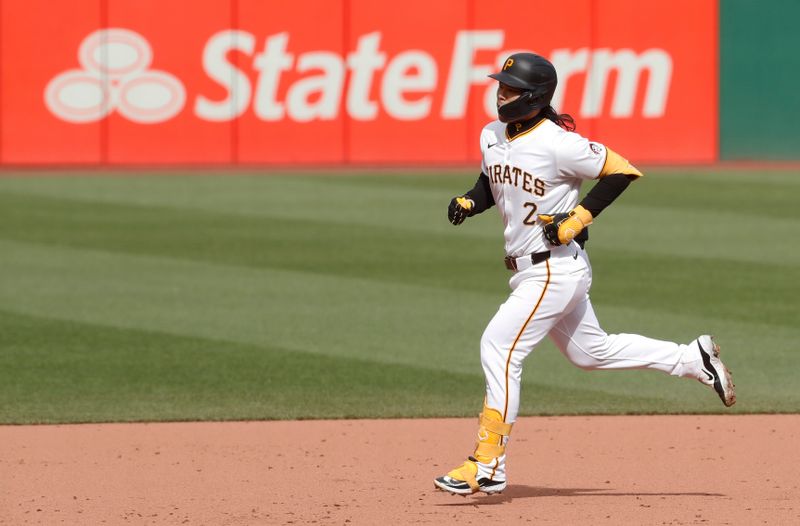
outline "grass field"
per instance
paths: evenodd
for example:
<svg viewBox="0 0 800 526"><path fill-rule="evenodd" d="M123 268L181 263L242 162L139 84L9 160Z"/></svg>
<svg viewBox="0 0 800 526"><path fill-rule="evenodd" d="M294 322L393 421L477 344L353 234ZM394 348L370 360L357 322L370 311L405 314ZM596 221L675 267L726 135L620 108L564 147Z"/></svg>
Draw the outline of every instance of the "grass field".
<svg viewBox="0 0 800 526"><path fill-rule="evenodd" d="M484 395L478 345L483 328L508 293L500 219L493 210L454 228L445 219L449 197L470 188L475 172L457 174L263 175L256 174L80 175L5 172L0 185L0 423L233 419L262 419L477 415ZM738 403L732 412L797 412L800 408L800 212L795 202L800 191L800 173L691 172L679 170L651 170L596 221L588 246L594 269L593 302L604 329L687 342L704 331L716 334L737 383ZM571 366L548 341L527 358L521 414L721 412L724 408L713 393L699 384L653 372L586 372Z"/></svg>

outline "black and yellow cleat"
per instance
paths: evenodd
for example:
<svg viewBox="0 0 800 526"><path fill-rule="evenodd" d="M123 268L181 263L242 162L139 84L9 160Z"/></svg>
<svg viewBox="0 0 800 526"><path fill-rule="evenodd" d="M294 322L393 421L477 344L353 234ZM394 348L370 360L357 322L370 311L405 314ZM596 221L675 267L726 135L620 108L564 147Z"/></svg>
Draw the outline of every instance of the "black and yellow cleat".
<svg viewBox="0 0 800 526"><path fill-rule="evenodd" d="M477 461L472 456L459 467L449 472L447 475L434 479L434 485L438 489L454 494L466 496L480 491L489 494L500 493L506 489L506 481L500 481L483 478L475 479L478 472Z"/></svg>

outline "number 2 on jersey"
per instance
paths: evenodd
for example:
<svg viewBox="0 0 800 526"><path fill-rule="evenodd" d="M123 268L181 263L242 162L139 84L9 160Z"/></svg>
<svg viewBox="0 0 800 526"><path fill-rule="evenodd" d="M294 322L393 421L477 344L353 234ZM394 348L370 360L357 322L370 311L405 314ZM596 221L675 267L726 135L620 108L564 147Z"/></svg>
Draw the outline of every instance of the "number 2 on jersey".
<svg viewBox="0 0 800 526"><path fill-rule="evenodd" d="M523 224L530 226L535 225L537 207L536 203L532 202L525 202L522 206L531 208L531 210L523 221Z"/></svg>

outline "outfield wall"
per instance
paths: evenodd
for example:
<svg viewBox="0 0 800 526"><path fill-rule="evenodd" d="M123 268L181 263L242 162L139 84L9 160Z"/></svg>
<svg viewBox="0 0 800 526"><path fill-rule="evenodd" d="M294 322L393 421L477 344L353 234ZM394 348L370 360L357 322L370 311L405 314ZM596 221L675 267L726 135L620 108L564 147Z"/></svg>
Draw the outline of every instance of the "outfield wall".
<svg viewBox="0 0 800 526"><path fill-rule="evenodd" d="M639 163L706 163L718 160L718 0L683 0L643 3L636 0L570 0L562 2L491 0L408 0L402 4L364 0L308 0L299 5L273 0L0 0L0 162L4 165L249 165L466 164L478 162L477 138L481 127L494 117L494 83L487 78L511 52L530 48L550 58L559 70L560 84L554 101L557 107L576 116L580 132L606 143Z"/></svg>
<svg viewBox="0 0 800 526"><path fill-rule="evenodd" d="M749 0L724 0L721 4L721 74L720 93L722 110L720 123L721 137L721 157L725 159L800 159L800 97L797 90L800 85L800 33L796 25L800 17L800 3L796 0L771 0L764 2Z"/></svg>

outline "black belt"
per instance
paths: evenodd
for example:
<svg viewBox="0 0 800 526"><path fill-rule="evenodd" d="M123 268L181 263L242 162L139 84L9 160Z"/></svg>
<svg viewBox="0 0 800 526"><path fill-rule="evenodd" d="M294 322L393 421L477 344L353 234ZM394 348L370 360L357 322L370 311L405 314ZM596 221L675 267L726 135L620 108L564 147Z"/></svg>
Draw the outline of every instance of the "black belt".
<svg viewBox="0 0 800 526"><path fill-rule="evenodd" d="M545 252L534 253L529 256L520 256L523 257L530 257L533 266L549 259L551 255L551 251L543 251ZM517 271L517 258L508 256L504 259L506 268L510 270Z"/></svg>

